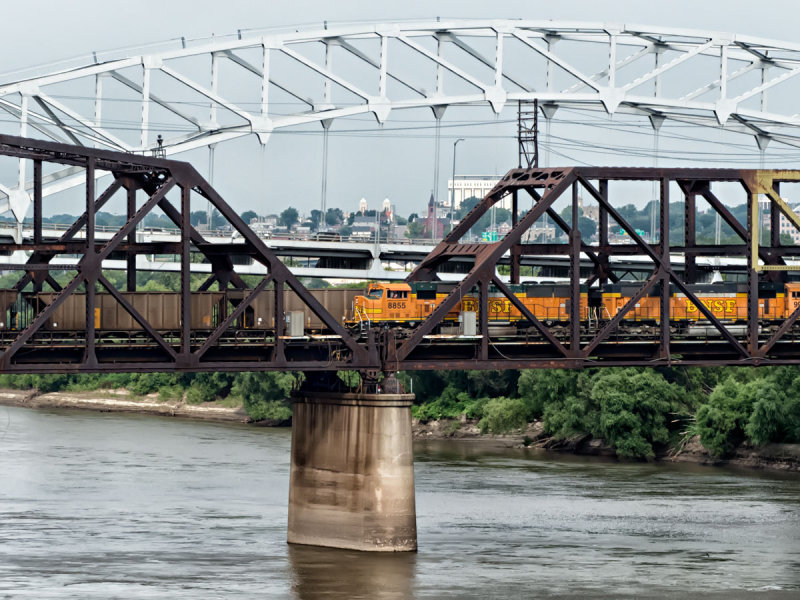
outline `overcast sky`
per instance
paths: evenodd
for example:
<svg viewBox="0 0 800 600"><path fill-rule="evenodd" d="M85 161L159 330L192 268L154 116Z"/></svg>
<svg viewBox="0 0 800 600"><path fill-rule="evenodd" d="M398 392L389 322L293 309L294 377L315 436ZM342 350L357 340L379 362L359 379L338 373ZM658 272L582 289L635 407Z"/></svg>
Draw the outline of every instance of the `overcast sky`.
<svg viewBox="0 0 800 600"><path fill-rule="evenodd" d="M643 24L684 27L706 31L724 31L776 39L800 41L800 12L792 1L696 0L671 0L663 2L578 0L548 2L494 0L490 2L456 1L398 1L296 0L291 2L235 0L208 2L200 0L136 0L132 2L31 1L2 3L3 33L0 37L0 74L102 50L141 45L184 36L188 38L227 34L243 29L343 22L379 22L403 19L456 18L521 18ZM389 197L402 215L423 208L433 183L433 138L429 135L414 139L342 139L331 136L328 205L354 210L361 195L374 205ZM264 215L292 203L304 212L319 205L321 136L306 136L299 141L271 143L262 150L253 136L219 149L214 182L231 205L241 211L251 207ZM499 125L488 128L494 138L472 139L456 130L442 137L442 182L450 175L453 138L467 137L467 141L459 146L458 173L501 174L516 164L516 146L513 139L503 139L511 130ZM208 161L198 154L190 157L204 173ZM576 133L555 121L553 131ZM491 113L487 110L475 118L488 119ZM625 165L617 159L606 161Z"/></svg>

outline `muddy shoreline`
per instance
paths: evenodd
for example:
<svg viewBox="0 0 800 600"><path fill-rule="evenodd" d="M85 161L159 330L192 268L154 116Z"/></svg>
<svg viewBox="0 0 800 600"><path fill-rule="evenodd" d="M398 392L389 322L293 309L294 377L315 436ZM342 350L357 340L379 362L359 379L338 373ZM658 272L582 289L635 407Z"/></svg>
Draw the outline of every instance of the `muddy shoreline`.
<svg viewBox="0 0 800 600"><path fill-rule="evenodd" d="M160 401L155 394L143 397L136 397L123 390L105 390L90 392L56 392L40 394L35 390L4 390L0 391L0 405L7 405L34 408L64 408L90 410L101 412L122 412L230 422L250 422L242 407L228 407L215 404L207 405L194 405L179 401Z"/></svg>
<svg viewBox="0 0 800 600"><path fill-rule="evenodd" d="M19 406L33 408L62 408L111 412L122 412L228 422L251 423L242 407L232 407L215 404L192 405L179 400L161 401L156 394L138 398L125 390L101 390L90 392L55 392L40 394L35 390L18 390L0 389L0 405ZM525 430L506 435L481 434L475 420L444 420L424 423L412 420L412 434L415 441L449 440L479 444L486 447L530 449L589 456L615 457L615 451L602 441L586 435L567 440L555 441L544 433L541 422L530 423ZM686 462L711 466L730 466L800 473L800 444L769 444L759 448L742 445L731 458L719 459L711 456L696 437L687 441L678 452L671 448L663 448L657 453L656 462Z"/></svg>

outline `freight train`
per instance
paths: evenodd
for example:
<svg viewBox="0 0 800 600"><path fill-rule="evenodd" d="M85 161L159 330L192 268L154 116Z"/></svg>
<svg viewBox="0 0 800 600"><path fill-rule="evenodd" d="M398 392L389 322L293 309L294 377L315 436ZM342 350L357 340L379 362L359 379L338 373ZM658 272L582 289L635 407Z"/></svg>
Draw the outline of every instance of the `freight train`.
<svg viewBox="0 0 800 600"><path fill-rule="evenodd" d="M362 337L372 327L395 328L400 337L407 335L434 311L456 286L452 283L434 282L373 283L366 289L323 289L309 291L337 321ZM566 335L570 319L569 285L560 283L538 282L507 286L529 311L557 335ZM614 317L641 288L639 281L580 288L578 312L582 329L595 329ZM747 285L738 283L689 284L689 289L711 313L733 331L747 324ZM176 292L121 292L122 296L160 333L178 333L181 328L180 294ZM223 292L195 292L191 294L191 329L198 334L215 329L250 292L246 290L230 290ZM759 289L758 315L762 332L776 329L800 304L800 283L760 283ZM0 290L0 331L18 331L24 329L36 315L53 302L56 294ZM146 335L137 321L109 293L96 293L93 325L99 336ZM488 316L490 334L507 335L526 334L532 324L499 289L489 285ZM658 283L622 317L619 332L638 336L657 335L660 322L661 289ZM677 288L671 287L669 315L671 331L676 334L708 334L710 324L696 305ZM40 330L78 335L86 329L85 294L75 293L67 297L50 315ZM266 289L258 294L230 328L237 330L262 331L267 336L275 329L274 292ZM479 305L477 289L463 295L434 330L433 334L464 334L464 322L475 320ZM303 316L303 334L329 334L333 332L292 290L284 290L284 315Z"/></svg>
<svg viewBox="0 0 800 600"><path fill-rule="evenodd" d="M369 286L365 295L355 296L352 317L348 322L351 327L382 326L412 328L429 316L454 288L455 284L436 282L374 284ZM521 303L541 322L557 330L568 325L571 316L569 285L554 283L527 283L508 286ZM639 282L624 282L588 288L581 285L578 313L583 325L589 328L596 327L613 318L636 294L643 284ZM719 282L686 286L712 314L727 326L747 325L747 284ZM800 283L760 283L759 288L758 314L762 329L777 328L800 304ZM621 318L620 330L642 334L655 330L661 319L661 289L658 283ZM694 303L676 287L670 286L669 324L674 333L690 333L699 329L694 326L708 324L708 320ZM521 330L532 326L529 321L496 286L489 286L488 319L490 327L506 326ZM456 331L464 321L465 313L477 313L479 304L477 290L472 290L461 298L445 316L438 330Z"/></svg>

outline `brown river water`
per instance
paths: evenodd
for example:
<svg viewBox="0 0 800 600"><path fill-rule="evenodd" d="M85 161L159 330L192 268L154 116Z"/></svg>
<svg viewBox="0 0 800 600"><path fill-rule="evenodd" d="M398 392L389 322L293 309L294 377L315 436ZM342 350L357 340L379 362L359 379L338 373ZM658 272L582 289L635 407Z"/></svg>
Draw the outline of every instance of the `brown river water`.
<svg viewBox="0 0 800 600"><path fill-rule="evenodd" d="M685 598L690 594L705 598L800 598L800 476L684 465L631 463L511 449L492 449L479 442L436 442L415 446L419 547L418 554L380 555L286 545L290 430L131 415L0 407L0 598L366 598Z"/></svg>

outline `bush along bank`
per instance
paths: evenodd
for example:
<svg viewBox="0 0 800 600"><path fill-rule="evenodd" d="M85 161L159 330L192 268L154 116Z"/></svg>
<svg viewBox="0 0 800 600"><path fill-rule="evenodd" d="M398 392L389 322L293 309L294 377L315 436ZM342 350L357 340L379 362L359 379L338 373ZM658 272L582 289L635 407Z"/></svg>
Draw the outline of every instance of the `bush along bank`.
<svg viewBox="0 0 800 600"><path fill-rule="evenodd" d="M201 406L221 403L226 406L243 408L249 420L275 425L288 425L291 420L291 408L288 400L291 390L299 384L300 379L297 373L245 373L136 373L45 375L0 375L0 388L20 390L36 390L40 395L56 392L89 392L125 389L133 396L140 397L156 395L161 402L181 401L190 405Z"/></svg>
<svg viewBox="0 0 800 600"><path fill-rule="evenodd" d="M701 443L713 463L778 444L800 444L800 367L787 367L732 368L614 368L575 370L542 370L518 372L439 372L404 374L405 389L413 389L418 398L411 414L422 423L451 418L455 423L439 430L451 435L458 430L458 421L475 422L482 433L503 434L535 430L542 446L575 448L577 441L600 440L619 457L645 459L676 455Z"/></svg>

